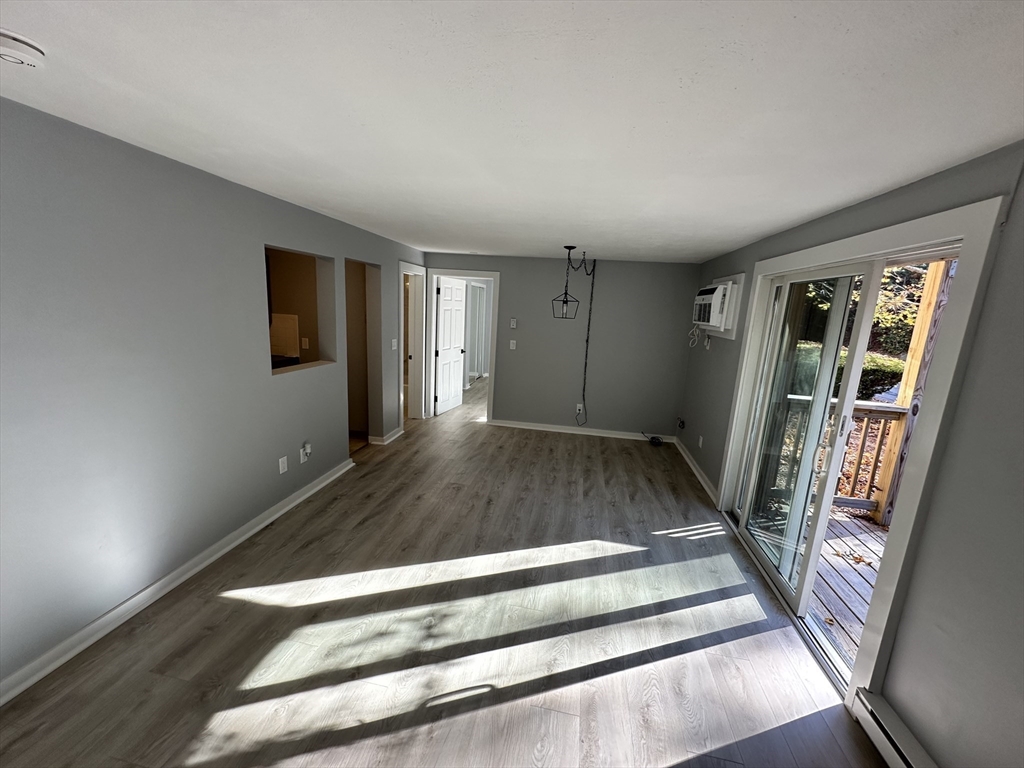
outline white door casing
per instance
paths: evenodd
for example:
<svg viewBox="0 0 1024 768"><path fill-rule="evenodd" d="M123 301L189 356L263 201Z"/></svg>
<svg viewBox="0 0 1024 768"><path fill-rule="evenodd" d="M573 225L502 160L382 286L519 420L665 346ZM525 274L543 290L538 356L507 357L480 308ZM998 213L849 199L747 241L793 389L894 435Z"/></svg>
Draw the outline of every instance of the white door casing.
<svg viewBox="0 0 1024 768"><path fill-rule="evenodd" d="M404 336L408 332L409 375L408 384L408 418L423 419L429 415L433 394L427 397L427 355L429 346L426 342L426 269L421 266L400 261L398 280L399 333L400 339L397 352L400 372L405 347ZM405 318L404 307L404 279L407 275L410 281L409 316ZM398 384L400 410L401 415L404 393L403 381L400 374ZM432 349L428 354L433 355Z"/></svg>
<svg viewBox="0 0 1024 768"><path fill-rule="evenodd" d="M466 280L439 276L437 288L436 345L437 352L435 394L436 399L435 414L440 414L462 404L465 351L464 347L466 296Z"/></svg>

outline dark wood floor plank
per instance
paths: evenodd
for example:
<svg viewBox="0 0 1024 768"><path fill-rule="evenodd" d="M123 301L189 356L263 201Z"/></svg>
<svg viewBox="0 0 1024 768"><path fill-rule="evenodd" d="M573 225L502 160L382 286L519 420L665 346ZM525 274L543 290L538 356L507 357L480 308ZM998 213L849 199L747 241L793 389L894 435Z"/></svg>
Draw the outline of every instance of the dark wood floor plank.
<svg viewBox="0 0 1024 768"><path fill-rule="evenodd" d="M370 445L354 454L355 467L0 709L0 761L6 766L105 764L155 768L186 763L193 766L483 766L812 765L817 760L869 764L875 756L831 707L839 706L784 612L674 446L483 424L488 382L474 382L462 406L434 419L407 422L405 433L388 446ZM695 527L714 536L672 536L664 532Z"/></svg>

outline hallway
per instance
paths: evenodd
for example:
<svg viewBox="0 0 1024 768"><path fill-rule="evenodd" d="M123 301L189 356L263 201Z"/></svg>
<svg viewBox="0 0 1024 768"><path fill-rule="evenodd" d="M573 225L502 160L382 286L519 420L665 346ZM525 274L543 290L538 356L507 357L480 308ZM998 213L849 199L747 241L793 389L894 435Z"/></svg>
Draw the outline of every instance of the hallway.
<svg viewBox="0 0 1024 768"><path fill-rule="evenodd" d="M55 764L138 766L374 765L509 766L878 765L882 764L675 448L630 441L486 425L486 379L467 391L464 405L434 419L407 421L407 433L388 446L368 445L353 469L0 709L0 758L6 768Z"/></svg>

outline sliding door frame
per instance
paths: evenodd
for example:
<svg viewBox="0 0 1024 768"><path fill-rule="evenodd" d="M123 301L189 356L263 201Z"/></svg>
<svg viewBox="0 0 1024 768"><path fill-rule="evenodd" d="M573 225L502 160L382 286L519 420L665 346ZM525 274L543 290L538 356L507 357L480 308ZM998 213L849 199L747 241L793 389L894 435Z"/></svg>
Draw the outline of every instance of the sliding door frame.
<svg viewBox="0 0 1024 768"><path fill-rule="evenodd" d="M865 266L860 264L805 270L774 277L769 281L770 320L767 326L764 348L758 352L758 386L750 420L749 439L744 448L745 461L742 469L741 508L737 509L737 533L774 583L776 590L797 617L804 617L813 582L806 564L814 563L824 534L820 510L823 496L819 492L807 535L804 555L799 554L799 545L807 508L816 489L834 484L840 466L833 459L838 441L846 438L846 420L842 422L843 431L833 430L824 462L825 480L814 468L824 431L851 301L854 280L859 273L865 273L859 306L874 305L881 276L877 261ZM747 525L758 488L757 478L762 470L762 450L768 427L768 413L765 407L768 391L775 384L773 376L780 351L782 317L789 311L790 291L792 285L832 279L838 282L826 330L821 367L815 381L815 393L811 398L805 447L810 453L799 465L796 484L797 492L791 501L787 529L795 523L799 528L792 552L783 547L777 567L758 543ZM866 347L868 330L859 312L850 343L856 349ZM852 376L845 375L835 417L837 421L844 415L846 396ZM799 557L799 575L795 586L785 574ZM846 370L859 379L860 369L856 359L848 356ZM834 349L834 355L829 356L828 349Z"/></svg>
<svg viewBox="0 0 1024 768"><path fill-rule="evenodd" d="M909 583L914 558L940 464L998 240L999 224L1006 219L1007 197L998 197L760 262L754 266L749 307L724 456L719 508L727 512L735 510L755 401L761 362L767 341L772 278L805 269L883 262L887 265L943 258L955 253L959 263L935 346L922 411L917 421L888 538L846 698L847 707L852 708L859 687L880 697Z"/></svg>

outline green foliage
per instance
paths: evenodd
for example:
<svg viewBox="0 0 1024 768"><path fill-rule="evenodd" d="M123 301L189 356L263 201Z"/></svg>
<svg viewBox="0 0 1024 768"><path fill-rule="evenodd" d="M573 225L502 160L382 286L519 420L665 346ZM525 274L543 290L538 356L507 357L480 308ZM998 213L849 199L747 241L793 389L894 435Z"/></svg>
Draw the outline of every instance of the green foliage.
<svg viewBox="0 0 1024 768"><path fill-rule="evenodd" d="M891 355L905 355L909 347L921 300L927 268L923 266L906 266L885 269L874 315L869 343L870 350Z"/></svg>
<svg viewBox="0 0 1024 768"><path fill-rule="evenodd" d="M904 369L904 361L896 357L868 351L865 356L856 396L858 400L867 400L890 389L901 382ZM840 354L839 371L837 377L837 390L845 369L846 353L845 348Z"/></svg>
<svg viewBox="0 0 1024 768"><path fill-rule="evenodd" d="M885 270L873 319L868 348L872 351L890 355L903 356L908 351L921 300L927 269L926 265L894 267ZM810 306L822 312L828 312L833 299L832 280L821 280L808 283L806 290ZM859 300L860 286L859 278L854 286L853 299ZM847 321L852 325L855 311Z"/></svg>
<svg viewBox="0 0 1024 768"><path fill-rule="evenodd" d="M905 364L900 358L873 352L866 352L856 398L860 400L869 400L874 396L890 389L901 381ZM795 355L791 394L811 395L821 355L821 345L813 342L799 342ZM838 395L838 390L843 378L847 353L845 348L840 354L836 383L832 396Z"/></svg>

